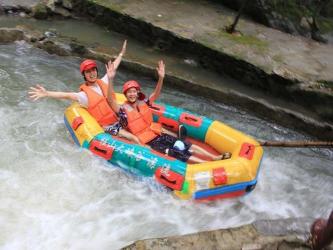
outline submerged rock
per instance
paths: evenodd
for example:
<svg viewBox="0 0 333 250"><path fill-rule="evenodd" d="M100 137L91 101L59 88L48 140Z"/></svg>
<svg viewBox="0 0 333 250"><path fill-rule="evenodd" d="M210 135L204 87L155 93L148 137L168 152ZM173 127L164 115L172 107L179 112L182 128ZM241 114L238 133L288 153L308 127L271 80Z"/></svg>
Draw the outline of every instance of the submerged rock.
<svg viewBox="0 0 333 250"><path fill-rule="evenodd" d="M1 28L0 31L0 43L8 43L13 42L19 40L23 40L24 38L24 33L22 30L9 28Z"/></svg>

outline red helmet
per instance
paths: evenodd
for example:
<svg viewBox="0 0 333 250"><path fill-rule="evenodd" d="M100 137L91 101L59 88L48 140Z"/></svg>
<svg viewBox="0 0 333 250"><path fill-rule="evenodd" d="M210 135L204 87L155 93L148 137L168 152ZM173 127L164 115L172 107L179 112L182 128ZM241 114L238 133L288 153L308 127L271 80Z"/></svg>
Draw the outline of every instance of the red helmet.
<svg viewBox="0 0 333 250"><path fill-rule="evenodd" d="M82 75L84 71L94 68L97 68L97 65L95 61L90 59L87 59L83 61L80 65L80 71Z"/></svg>
<svg viewBox="0 0 333 250"><path fill-rule="evenodd" d="M123 88L123 94L127 94L125 93L131 88L136 88L139 92L141 89L141 88L138 82L134 80L129 80L131 81L126 81L128 82L124 83Z"/></svg>
<svg viewBox="0 0 333 250"><path fill-rule="evenodd" d="M144 100L145 96L141 91L141 89L140 85L137 81L133 80L131 80L124 83L123 88L123 94L125 95L127 91L131 88L137 88L135 89L139 92L138 97L139 100Z"/></svg>

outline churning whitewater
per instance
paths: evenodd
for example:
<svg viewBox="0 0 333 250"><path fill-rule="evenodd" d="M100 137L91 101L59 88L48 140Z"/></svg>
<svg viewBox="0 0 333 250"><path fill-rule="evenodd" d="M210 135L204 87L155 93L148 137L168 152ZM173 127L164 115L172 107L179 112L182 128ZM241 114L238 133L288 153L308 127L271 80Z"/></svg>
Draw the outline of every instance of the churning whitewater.
<svg viewBox="0 0 333 250"><path fill-rule="evenodd" d="M38 83L51 90L64 91L76 91L83 80L78 69L81 59L73 57L59 57L34 48L22 41L9 45L0 45L0 128L1 132L0 155L0 222L1 226L0 245L1 249L117 249L136 240L161 236L177 235L221 228L234 227L265 219L278 219L321 216L329 214L333 203L333 184L332 151L327 149L308 149L266 148L256 189L248 195L237 199L223 200L212 203L203 204L179 200L149 179L144 179L133 176L91 154L88 150L80 149L72 142L63 122L63 112L70 102L53 100L30 101L27 97L28 88ZM160 100L223 122L258 139L265 140L302 140L306 138L296 132L250 115L238 109L205 99L192 96L164 87ZM124 71L120 67L116 80L116 90L120 90L121 84L128 79L139 79L147 93L154 89L155 80L141 77ZM105 67L100 63L101 74Z"/></svg>

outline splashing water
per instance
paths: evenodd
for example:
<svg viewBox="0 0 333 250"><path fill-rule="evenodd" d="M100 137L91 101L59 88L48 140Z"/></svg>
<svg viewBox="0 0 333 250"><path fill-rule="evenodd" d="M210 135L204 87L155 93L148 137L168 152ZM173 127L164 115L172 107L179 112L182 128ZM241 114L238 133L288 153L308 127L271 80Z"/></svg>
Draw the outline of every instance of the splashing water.
<svg viewBox="0 0 333 250"><path fill-rule="evenodd" d="M262 219L277 219L326 216L332 208L333 172L332 164L333 154L329 149L303 149L267 148L263 159L257 187L251 194L238 199L224 200L206 204L178 200L165 190L148 179L143 179L130 175L98 158L73 144L63 122L63 111L70 102L54 100L29 101L27 97L28 88L38 82L50 90L67 91L76 91L82 79L78 69L80 59L72 57L62 58L34 48L22 42L9 45L0 45L0 126L1 132L0 155L0 222L1 226L0 245L1 249L117 249L136 240L161 236L178 235L220 228L235 227ZM185 94L165 87L160 100L221 121L256 138L264 140L300 140L306 137L293 131L250 115L238 109L208 100ZM155 85L154 81L124 71L120 68L116 81L116 89L120 91L122 82L128 79L138 79L147 93L151 92Z"/></svg>

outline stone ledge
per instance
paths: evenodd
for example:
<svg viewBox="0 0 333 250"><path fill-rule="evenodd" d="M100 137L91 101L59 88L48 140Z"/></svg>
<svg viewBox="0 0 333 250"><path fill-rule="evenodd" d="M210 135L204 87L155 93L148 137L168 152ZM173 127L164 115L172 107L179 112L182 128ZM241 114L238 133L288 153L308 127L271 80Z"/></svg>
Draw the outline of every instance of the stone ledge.
<svg viewBox="0 0 333 250"><path fill-rule="evenodd" d="M310 248L305 241L292 234L283 236L268 236L260 235L254 225L246 225L237 228L225 229L221 229L213 231L208 231L180 236L174 236L162 238L141 240L123 248L124 250L138 249L142 250L155 249L181 249L185 250L208 249L233 250L261 250L265 249L276 250L280 249L291 250L308 250Z"/></svg>
<svg viewBox="0 0 333 250"><path fill-rule="evenodd" d="M165 84L178 89L183 89L183 86L189 86L186 91L191 94L196 94L200 93L201 96L218 101L222 101L230 105L233 105L257 114L259 116L275 121L280 124L305 132L320 139L325 140L333 139L333 125L329 123L314 119L306 116L298 112L285 108L275 106L264 100L249 96L231 89L209 87L197 82L192 82L179 76L167 74L165 80ZM109 58L114 58L114 55L103 53L87 48L78 42L74 42L70 39L66 40L64 37L61 41L55 37L47 37L43 34L39 32L32 32L24 29L0 28L0 43L9 43L18 40L24 40L32 44L36 47L44 50L52 54L56 54L62 56L77 56L91 58L104 62L108 62ZM134 61L123 59L122 63L122 67L145 76L155 77L155 68Z"/></svg>
<svg viewBox="0 0 333 250"><path fill-rule="evenodd" d="M126 12L116 5L112 7L112 2L107 4L101 1L97 1L85 0L81 1L73 0L74 8L78 14L88 16L95 22L118 32L124 33L156 48L178 54L194 56L199 63L204 67L209 68L220 73L222 72L228 75L242 83L255 88L259 88L273 96L295 103L302 106L307 109L317 113L322 119L328 122L333 122L333 109L324 108L333 106L333 92L331 88L322 89L304 88L304 86L314 81L313 76L308 79L306 74L291 70L284 66L275 67L272 69L268 69L244 58L222 49L215 49L213 44L204 44L196 39L191 39L184 37L180 34L168 29L164 29L151 22L132 16L130 12ZM316 79L319 81L331 81L331 79Z"/></svg>

